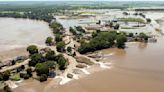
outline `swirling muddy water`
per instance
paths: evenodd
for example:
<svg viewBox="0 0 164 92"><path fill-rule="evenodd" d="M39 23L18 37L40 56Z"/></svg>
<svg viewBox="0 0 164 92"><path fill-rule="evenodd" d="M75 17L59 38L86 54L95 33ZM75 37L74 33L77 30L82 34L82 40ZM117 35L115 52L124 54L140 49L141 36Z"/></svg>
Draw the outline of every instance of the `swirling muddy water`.
<svg viewBox="0 0 164 92"><path fill-rule="evenodd" d="M46 22L34 20L27 19L23 19L7 18L0 18L0 52L2 52L6 51L11 50L11 51L16 48L24 48L31 44L33 44L44 45L44 44L46 37L51 36L52 36L51 30ZM2 55L0 55L1 57L5 57ZM22 51L24 51L23 49ZM14 55L14 52L13 53Z"/></svg>
<svg viewBox="0 0 164 92"><path fill-rule="evenodd" d="M64 85L54 86L45 91L44 88L46 84L45 83L37 84L33 82L34 84L27 85L21 86L15 89L16 92L30 92L28 91L37 92L164 92L164 37L160 36L162 37L158 37L158 42L156 43L146 43L148 44L140 43L128 43L126 44L127 48L123 49L117 49L117 48L101 50L102 54L104 54L105 58L103 59L107 62L111 62L112 64L112 68L103 70L103 71L96 72L92 74L88 75L84 78L78 80L72 81ZM159 23L161 27L162 29L164 25L164 21L159 21L163 23Z"/></svg>
<svg viewBox="0 0 164 92"><path fill-rule="evenodd" d="M158 42L156 43L146 43L148 44L140 43L127 43L127 48L123 50L119 49L107 49L100 51L104 54L107 54L114 53L114 55L105 58L104 60L108 61L113 63L113 67L110 69L92 74L85 78L75 81L73 81L65 85L61 86L60 86L53 91L52 90L49 92L66 92L64 91L71 92L164 92L164 37L158 37ZM162 29L164 25L163 26L164 21L159 21L163 23L159 23L161 27Z"/></svg>

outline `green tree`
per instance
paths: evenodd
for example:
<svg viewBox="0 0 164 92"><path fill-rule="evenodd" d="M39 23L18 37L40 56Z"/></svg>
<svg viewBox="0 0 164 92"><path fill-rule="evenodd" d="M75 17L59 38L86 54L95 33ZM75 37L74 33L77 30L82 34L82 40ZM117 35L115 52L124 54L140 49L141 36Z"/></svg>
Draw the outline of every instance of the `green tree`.
<svg viewBox="0 0 164 92"><path fill-rule="evenodd" d="M38 49L37 46L33 45L31 45L27 47L27 51L31 54L33 54L38 53Z"/></svg>
<svg viewBox="0 0 164 92"><path fill-rule="evenodd" d="M9 72L8 70L4 72L3 75L3 80L5 81L9 79L10 75L10 70Z"/></svg>
<svg viewBox="0 0 164 92"><path fill-rule="evenodd" d="M60 31L64 29L62 25L59 23L55 21L53 22L49 25L53 30L53 33L57 34L55 33L60 33Z"/></svg>
<svg viewBox="0 0 164 92"><path fill-rule="evenodd" d="M62 36L60 34L56 34L55 37L55 41L58 42L62 41Z"/></svg>
<svg viewBox="0 0 164 92"><path fill-rule="evenodd" d="M51 60L45 62L45 64L50 68L55 68L56 62L57 61L49 61Z"/></svg>
<svg viewBox="0 0 164 92"><path fill-rule="evenodd" d="M118 30L120 26L119 24L116 24L114 27L115 30Z"/></svg>
<svg viewBox="0 0 164 92"><path fill-rule="evenodd" d="M47 77L48 78L46 74L42 74L40 77L40 82L42 82L47 81Z"/></svg>
<svg viewBox="0 0 164 92"><path fill-rule="evenodd" d="M32 77L32 69L30 68L29 67L26 71L29 76Z"/></svg>
<svg viewBox="0 0 164 92"><path fill-rule="evenodd" d="M49 67L44 63L38 63L37 65L36 63L35 69L37 73L37 75L41 76L39 75L44 74L48 75L49 71Z"/></svg>
<svg viewBox="0 0 164 92"><path fill-rule="evenodd" d="M61 52L65 51L65 42L63 41L59 41L61 42L58 42L56 47L57 49L57 51Z"/></svg>
<svg viewBox="0 0 164 92"><path fill-rule="evenodd" d="M85 33L85 30L80 26L76 26L78 27L75 27L77 31L84 33Z"/></svg>
<svg viewBox="0 0 164 92"><path fill-rule="evenodd" d="M46 42L44 42L48 45L51 45L53 42L53 38L51 37L47 37Z"/></svg>
<svg viewBox="0 0 164 92"><path fill-rule="evenodd" d="M72 47L68 46L70 47L67 47L67 50L70 54L72 51Z"/></svg>
<svg viewBox="0 0 164 92"><path fill-rule="evenodd" d="M147 41L148 40L148 36L144 33L142 31L139 35L139 36L142 40Z"/></svg>
<svg viewBox="0 0 164 92"><path fill-rule="evenodd" d="M146 19L147 23L151 23L151 19L149 18Z"/></svg>
<svg viewBox="0 0 164 92"><path fill-rule="evenodd" d="M76 30L71 27L70 26L69 30L73 35L77 35Z"/></svg>
<svg viewBox="0 0 164 92"><path fill-rule="evenodd" d="M58 65L59 65L59 69L62 70L64 70L65 69L67 65L67 61L62 54L60 54L56 56L56 60Z"/></svg>
<svg viewBox="0 0 164 92"><path fill-rule="evenodd" d="M122 34L118 34L120 35L117 35L116 42L117 40L117 47L120 48L124 48L125 47L125 43L127 40L126 36Z"/></svg>
<svg viewBox="0 0 164 92"><path fill-rule="evenodd" d="M47 52L45 56L45 59L48 60L55 60L55 52L52 50L51 50Z"/></svg>
<svg viewBox="0 0 164 92"><path fill-rule="evenodd" d="M30 75L28 74L24 74L23 78L25 79L29 79L30 77Z"/></svg>
<svg viewBox="0 0 164 92"><path fill-rule="evenodd" d="M129 36L130 37L134 37L134 34L133 33L129 33L128 37Z"/></svg>
<svg viewBox="0 0 164 92"><path fill-rule="evenodd" d="M29 62L29 66L34 66L38 63L44 62L44 57L40 54L36 53L38 54L34 54L30 56L30 60L31 59Z"/></svg>
<svg viewBox="0 0 164 92"><path fill-rule="evenodd" d="M97 32L93 32L92 35L93 38L97 36L99 34Z"/></svg>
<svg viewBox="0 0 164 92"><path fill-rule="evenodd" d="M0 73L0 81L3 81L3 73Z"/></svg>

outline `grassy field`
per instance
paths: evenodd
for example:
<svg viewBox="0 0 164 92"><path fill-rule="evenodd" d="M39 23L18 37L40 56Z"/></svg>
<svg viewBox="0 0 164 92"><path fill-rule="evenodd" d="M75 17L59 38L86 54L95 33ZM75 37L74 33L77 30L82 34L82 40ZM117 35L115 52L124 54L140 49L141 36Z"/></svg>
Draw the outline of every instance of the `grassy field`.
<svg viewBox="0 0 164 92"><path fill-rule="evenodd" d="M145 21L143 19L139 18L121 18L118 20L125 22L136 22L141 23L145 23Z"/></svg>

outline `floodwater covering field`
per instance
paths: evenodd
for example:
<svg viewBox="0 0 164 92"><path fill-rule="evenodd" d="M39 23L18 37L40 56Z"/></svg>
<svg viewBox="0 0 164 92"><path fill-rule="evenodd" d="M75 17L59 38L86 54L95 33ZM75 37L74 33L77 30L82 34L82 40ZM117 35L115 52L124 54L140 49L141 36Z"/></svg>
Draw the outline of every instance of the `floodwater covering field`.
<svg viewBox="0 0 164 92"><path fill-rule="evenodd" d="M113 56L105 57L104 60L114 63L112 69L96 73L93 74L87 77L77 81L74 81L70 83L63 86L58 87L55 92L65 92L63 91L72 92L101 92L99 91L106 92L156 92L163 92L164 90L164 56L164 37L160 36L157 43L147 43L149 44L141 43L127 43L127 47L125 50L117 49L108 49L102 50L100 51L104 54L108 54L112 53L114 54ZM164 32L163 25L164 21L161 20L159 24Z"/></svg>
<svg viewBox="0 0 164 92"><path fill-rule="evenodd" d="M52 36L51 30L46 22L34 20L27 19L23 19L7 18L0 18L0 52L2 52L15 49L16 48L20 48L24 47L24 48L31 44L44 45L46 37L51 36ZM0 56L4 57L5 55L1 54Z"/></svg>
<svg viewBox="0 0 164 92"><path fill-rule="evenodd" d="M127 48L123 49L119 49L115 48L102 50L99 52L101 52L105 55L109 55L109 54L113 53L113 55L104 58L104 61L111 62L112 62L112 68L99 72L89 75L86 77L75 81L71 81L71 82L64 85L54 86L53 88L49 88L47 92L163 92L164 90L164 60L164 37L160 36L156 39L158 39L157 43L146 43L148 44L142 43L127 43ZM16 91L20 91L27 92L31 91L36 92L45 92L44 87L46 84L39 85L33 84L29 84L31 85L26 85L16 88ZM159 23L163 31L164 21L161 20L160 23ZM38 87L36 88L32 88L33 86ZM29 88L29 87L32 89L27 90L25 90Z"/></svg>

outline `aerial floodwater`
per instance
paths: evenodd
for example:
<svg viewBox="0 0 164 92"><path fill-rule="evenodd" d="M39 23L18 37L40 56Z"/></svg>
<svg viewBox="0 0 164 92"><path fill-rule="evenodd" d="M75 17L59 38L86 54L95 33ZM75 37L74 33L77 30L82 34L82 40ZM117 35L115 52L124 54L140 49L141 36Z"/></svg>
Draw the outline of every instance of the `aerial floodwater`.
<svg viewBox="0 0 164 92"><path fill-rule="evenodd" d="M164 92L164 5L163 7L164 2L149 2L144 1L142 2L134 0L134 2L125 2L121 0L118 2L109 2L100 0L97 2L93 0L82 2L83 0L76 2L65 1L59 2L60 0L56 2L42 1L33 2L33 1L18 2L0 2L0 92Z"/></svg>
<svg viewBox="0 0 164 92"><path fill-rule="evenodd" d="M158 42L156 43L127 43L127 47L125 50L117 49L108 49L102 50L100 51L104 54L108 54L113 53L114 55L107 57L104 58L104 60L108 61L113 63L113 67L111 69L100 72L95 73L85 78L75 81L72 82L63 86L61 86L55 89L55 91L50 91L53 92L66 92L64 91L71 92L163 92L164 90L164 56L164 38L161 36L158 37ZM160 24L161 28L163 28L163 23L162 19L159 24Z"/></svg>
<svg viewBox="0 0 164 92"><path fill-rule="evenodd" d="M25 48L29 45L31 44L44 45L46 37L47 37L52 35L51 30L46 22L34 20L27 19L23 19L7 18L0 18L0 36L0 52L4 52L2 56L0 53L0 59L1 59L12 56L20 51L21 53L26 52L22 49L20 49L21 48ZM6 50L7 51L8 51L11 50L10 54L7 54ZM18 50L13 50L16 49ZM17 49L19 48L19 50Z"/></svg>

